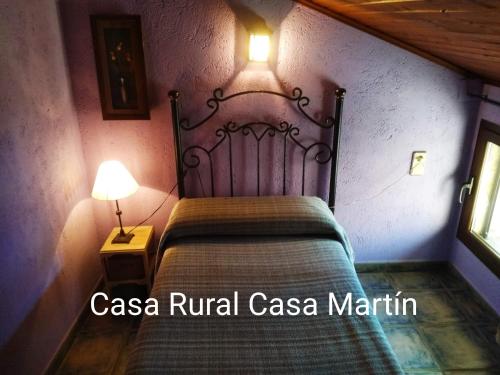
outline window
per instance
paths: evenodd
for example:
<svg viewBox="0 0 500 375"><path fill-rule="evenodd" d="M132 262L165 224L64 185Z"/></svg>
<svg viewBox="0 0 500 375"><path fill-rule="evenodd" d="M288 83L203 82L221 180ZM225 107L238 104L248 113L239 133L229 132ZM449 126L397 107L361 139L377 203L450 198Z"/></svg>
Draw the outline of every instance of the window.
<svg viewBox="0 0 500 375"><path fill-rule="evenodd" d="M462 188L461 195L467 193L460 221L458 235L461 241L488 267L498 276L500 276L500 158L500 126L482 120L475 148L469 183Z"/></svg>

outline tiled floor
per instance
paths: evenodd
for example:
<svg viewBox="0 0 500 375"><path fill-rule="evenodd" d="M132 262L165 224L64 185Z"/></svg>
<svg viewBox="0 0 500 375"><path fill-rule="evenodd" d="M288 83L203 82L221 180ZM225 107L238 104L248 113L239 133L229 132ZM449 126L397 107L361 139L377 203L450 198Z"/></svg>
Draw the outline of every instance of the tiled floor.
<svg viewBox="0 0 500 375"><path fill-rule="evenodd" d="M359 272L359 276L368 297L383 297L387 293L391 295L400 290L405 296L417 298L417 316L390 316L383 314L377 315L402 366L408 374L467 374L471 375L500 374L500 345L496 344L494 336L499 319L455 272L441 269L430 272L417 271L403 272L373 267ZM124 374L127 357L133 343L140 321L129 317L117 318L110 315L100 317L90 314L77 333L67 353L59 357L63 358L57 374Z"/></svg>
<svg viewBox="0 0 500 375"><path fill-rule="evenodd" d="M417 302L417 316L388 316L384 314L377 315L404 370L409 374L500 374L500 345L496 344L494 337L499 318L454 271L443 269L439 271L425 272L420 271L404 272L385 271L382 269L375 272L360 272L359 277L369 298L382 297L388 294L392 296L398 291L402 291L402 296L415 298Z"/></svg>
<svg viewBox="0 0 500 375"><path fill-rule="evenodd" d="M117 317L110 314L103 316L97 316L90 312L83 323L76 333L67 353L63 356L59 356L62 360L60 367L54 372L58 374L78 374L101 375L108 374L124 374L126 369L128 354L133 344L137 330L140 324L140 318L132 317L129 315ZM116 296L127 298L127 294L137 293L137 290L127 289ZM103 306L97 305L98 310L102 310Z"/></svg>

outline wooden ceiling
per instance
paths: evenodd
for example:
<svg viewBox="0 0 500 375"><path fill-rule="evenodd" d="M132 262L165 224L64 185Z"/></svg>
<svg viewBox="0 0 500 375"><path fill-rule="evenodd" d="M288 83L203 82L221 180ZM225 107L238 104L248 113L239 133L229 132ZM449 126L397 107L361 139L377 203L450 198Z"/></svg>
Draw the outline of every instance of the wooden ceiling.
<svg viewBox="0 0 500 375"><path fill-rule="evenodd" d="M301 3L337 19L436 62L472 77L479 77L490 83L496 84L500 83L500 0L297 0Z"/></svg>

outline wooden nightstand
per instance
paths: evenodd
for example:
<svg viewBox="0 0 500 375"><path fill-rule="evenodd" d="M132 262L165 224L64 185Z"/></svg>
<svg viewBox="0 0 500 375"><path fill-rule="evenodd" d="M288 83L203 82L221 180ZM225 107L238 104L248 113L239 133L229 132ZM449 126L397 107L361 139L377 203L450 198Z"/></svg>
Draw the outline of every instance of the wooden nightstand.
<svg viewBox="0 0 500 375"><path fill-rule="evenodd" d="M128 244L112 243L113 239L119 231L120 227L115 227L111 232L100 251L100 255L104 273L104 278L108 292L110 294L113 287L120 284L141 284L146 286L148 295L151 289L150 255L149 250L152 243L154 230L153 226L140 226L133 230L134 236ZM126 233L133 227L124 227Z"/></svg>

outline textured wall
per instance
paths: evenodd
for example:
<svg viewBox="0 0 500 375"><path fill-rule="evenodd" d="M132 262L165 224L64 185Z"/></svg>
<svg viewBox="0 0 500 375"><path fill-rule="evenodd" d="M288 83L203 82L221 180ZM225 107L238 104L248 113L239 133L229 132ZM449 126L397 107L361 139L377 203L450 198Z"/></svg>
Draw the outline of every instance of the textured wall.
<svg viewBox="0 0 500 375"><path fill-rule="evenodd" d="M446 259L454 234L457 209L454 203L459 179L463 178L462 146L471 143L466 138L475 114L475 105L463 98L461 76L290 1L235 1L159 1L109 0L60 1L64 38L85 163L82 158L77 122L69 92L56 7L52 1L1 2L1 87L4 94L1 103L0 154L3 167L0 172L2 182L0 239L2 255L1 290L1 342L4 347L2 367L16 350L17 372L35 372L43 368L68 328L100 271L94 250L115 223L112 204L89 200L89 191L99 163L112 157L123 161L142 186L138 193L122 202L125 222L133 223L149 214L175 182L168 90L178 87L189 100L182 109L202 116L204 103L214 87L221 86L228 92L245 88L289 89L300 85L319 105L311 110L331 109L333 87L347 87L340 167L337 217L350 231L359 261L422 259ZM126 13L142 16L146 65L151 105L151 121L102 122L91 39L89 13ZM273 29L274 56L267 71L246 64L243 57L245 25L260 17ZM429 161L424 177L407 177L411 151L428 150ZM167 205L152 221L160 232L172 204ZM275 102L271 112L280 114L287 109ZM93 211L96 215L98 234L94 230ZM29 354L29 361L18 356Z"/></svg>
<svg viewBox="0 0 500 375"><path fill-rule="evenodd" d="M295 3L286 1L226 1L174 1L138 2L130 0L114 1L66 1L62 2L64 28L73 87L89 174L93 178L99 163L104 159L116 158L123 161L142 185L151 189L124 200L125 221L131 223L141 218L153 208L175 181L168 90L179 87L185 99L183 110L199 117L205 110L204 103L214 87L223 86L227 92L245 88L289 89L299 85L319 104L311 110L331 109L332 91L336 85L347 88L339 177L337 217L350 233L359 261L412 260L447 259L454 228L448 223L456 217L456 207L452 204L457 190L456 172L460 172L462 146L467 129L473 125L476 107L463 96L462 78L457 74ZM104 122L101 118L88 15L93 13L123 13L140 14L142 18L146 66L152 107L151 121ZM245 23L262 17L273 30L274 56L267 71L246 65L242 55ZM415 150L425 150L429 153L426 174L420 178L407 176L411 153ZM99 203L96 207L102 238L114 223L111 204ZM167 217L168 208L154 222L160 231ZM276 114L285 111L281 105L272 109ZM252 180L252 172L247 170L246 182ZM238 110L247 111L242 104Z"/></svg>
<svg viewBox="0 0 500 375"><path fill-rule="evenodd" d="M168 90L177 87L190 102L184 102L184 110L202 116L204 102L214 87L223 86L228 92L247 88L288 89L300 85L319 105L311 110L331 109L333 87L347 87L340 167L337 216L351 234L359 261L421 259L446 259L454 233L457 207L453 204L457 190L457 177L463 178L461 152L475 109L462 95L461 76L290 1L158 1L110 0L59 1L74 101L80 127L80 136L68 84L56 6L52 0L1 2L1 100L0 154L1 160L0 239L2 256L0 325L1 366L17 365L16 372L40 372L68 329L100 272L95 249L115 222L112 204L91 201L88 194L100 161L113 158L123 160L142 186L138 193L122 202L126 223L134 223L152 211L175 182ZM146 65L152 110L151 121L129 121L103 122L101 117L88 15L94 13L125 13L142 15ZM267 71L244 63L245 25L261 17L273 30L274 55ZM425 177L407 177L411 151L424 149L430 154ZM160 232L172 204L167 205L152 221ZM273 101L272 113L282 113L287 109ZM96 215L98 235L94 226L93 211Z"/></svg>
<svg viewBox="0 0 500 375"><path fill-rule="evenodd" d="M325 20L323 16L299 7L282 22L279 75L289 80L299 77L308 91L316 91L318 96L332 82L347 88L338 189L338 204L336 215L351 235L358 261L415 260L446 259L453 230L449 224L457 211L451 207L457 190L456 171L461 169L461 148L476 111L475 104L464 99L461 77L454 73L368 35L336 22ZM426 150L428 157L425 175L420 177L408 176L410 157L413 150Z"/></svg>
<svg viewBox="0 0 500 375"><path fill-rule="evenodd" d="M0 182L0 302L0 373L40 373L55 352L89 295L99 276L96 233L89 193L77 119L72 101L56 5L52 0L26 1L2 1L0 7L0 89L2 93L0 101Z"/></svg>
<svg viewBox="0 0 500 375"><path fill-rule="evenodd" d="M450 260L461 273L490 304L500 315L500 283L499 278L495 275L459 240L455 238L453 249L450 258ZM500 107L483 102L480 107L474 136L469 138L467 148L468 164L472 163L472 153L481 120L484 119L497 124L500 126ZM484 93L494 100L500 100L500 88L492 86L485 86ZM462 181L466 181L468 177L466 170L462 177Z"/></svg>

